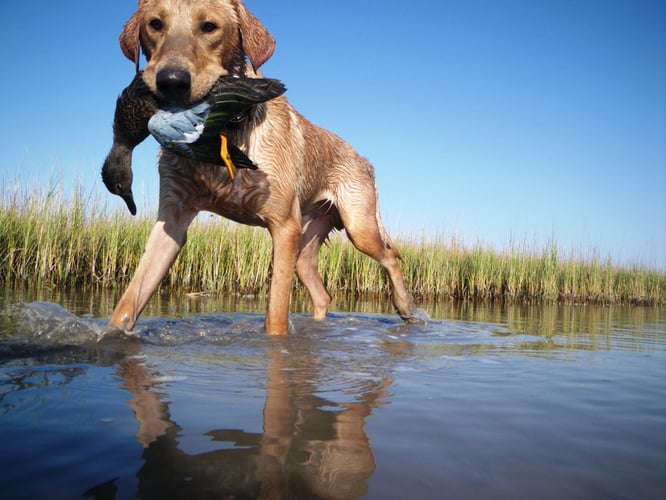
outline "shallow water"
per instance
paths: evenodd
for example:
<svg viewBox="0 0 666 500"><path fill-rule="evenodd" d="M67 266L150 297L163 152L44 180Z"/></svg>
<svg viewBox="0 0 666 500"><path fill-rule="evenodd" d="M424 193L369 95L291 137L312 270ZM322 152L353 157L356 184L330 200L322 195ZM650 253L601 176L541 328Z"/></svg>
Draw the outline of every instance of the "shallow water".
<svg viewBox="0 0 666 500"><path fill-rule="evenodd" d="M284 339L266 336L262 330L264 302L250 298L219 300L205 297L157 298L130 337L105 327L115 296L47 292L47 296L6 292L0 306L0 498L481 498L663 498L666 484L666 318L664 309L563 307L475 307L445 303L428 307L433 320L427 325L404 325L383 302L364 301L342 304L325 322L315 322L305 313L291 315L291 333Z"/></svg>

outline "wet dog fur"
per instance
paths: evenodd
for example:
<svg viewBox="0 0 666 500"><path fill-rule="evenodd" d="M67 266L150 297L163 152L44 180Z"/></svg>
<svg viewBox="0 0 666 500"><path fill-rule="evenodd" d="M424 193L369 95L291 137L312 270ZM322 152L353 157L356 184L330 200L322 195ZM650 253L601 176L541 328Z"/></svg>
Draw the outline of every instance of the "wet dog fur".
<svg viewBox="0 0 666 500"><path fill-rule="evenodd" d="M290 105L284 96L256 106L235 130L229 130L229 140L240 147L259 167L257 171L241 170L232 182L226 170L216 165L190 160L162 150L159 161L160 188L158 216L135 274L112 314L110 324L130 330L186 241L187 228L200 210L207 210L241 223L267 227L273 242L271 285L265 323L266 332L274 334L287 334L290 298L294 270L312 297L315 319L325 319L331 299L317 269L318 251L332 229L343 229L357 249L379 262L388 271L394 307L406 321L423 319L406 287L397 261L400 257L380 220L373 166L340 137L309 122ZM273 54L275 42L265 27L237 0L140 0L138 10L126 24L120 38L121 48L126 57L138 64L141 49L148 60L142 76L149 88L163 99L182 105L202 99L221 75L261 76L258 69Z"/></svg>

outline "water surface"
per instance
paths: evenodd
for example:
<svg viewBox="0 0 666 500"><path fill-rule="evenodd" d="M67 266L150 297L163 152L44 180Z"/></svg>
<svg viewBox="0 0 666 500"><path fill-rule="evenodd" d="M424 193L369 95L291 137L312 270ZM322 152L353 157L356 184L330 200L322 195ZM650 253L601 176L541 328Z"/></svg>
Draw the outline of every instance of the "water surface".
<svg viewBox="0 0 666 500"><path fill-rule="evenodd" d="M51 292L37 296L7 291L0 302L0 498L556 498L663 498L666 482L666 314L662 308L484 307L445 303L428 307L433 320L428 325L404 325L382 301L343 302L325 322L314 322L297 299L287 338L268 337L262 332L264 303L254 298L157 297L130 337L105 327L115 296Z"/></svg>

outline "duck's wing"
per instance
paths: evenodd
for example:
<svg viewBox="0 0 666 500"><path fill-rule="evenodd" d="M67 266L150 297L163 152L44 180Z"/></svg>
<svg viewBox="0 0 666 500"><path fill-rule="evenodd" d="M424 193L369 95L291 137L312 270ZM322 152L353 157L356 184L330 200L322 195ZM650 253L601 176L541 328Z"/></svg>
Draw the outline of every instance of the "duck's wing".
<svg viewBox="0 0 666 500"><path fill-rule="evenodd" d="M200 139L205 127L205 123L210 111L210 106L206 103L201 103L191 108L171 108L158 110L150 119L147 128L160 145L173 152L189 157L194 158L191 145Z"/></svg>

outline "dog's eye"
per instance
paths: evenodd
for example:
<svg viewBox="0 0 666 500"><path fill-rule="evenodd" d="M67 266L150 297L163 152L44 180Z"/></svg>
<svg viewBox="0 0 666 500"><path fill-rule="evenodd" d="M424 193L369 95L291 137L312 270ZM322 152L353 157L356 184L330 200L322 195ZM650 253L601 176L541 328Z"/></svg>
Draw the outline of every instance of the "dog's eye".
<svg viewBox="0 0 666 500"><path fill-rule="evenodd" d="M218 27L215 23L208 21L203 23L202 22L201 29L203 33L212 33L218 29Z"/></svg>
<svg viewBox="0 0 666 500"><path fill-rule="evenodd" d="M149 24L151 28L155 31L161 31L163 28L163 24L161 20L156 18L151 20Z"/></svg>

